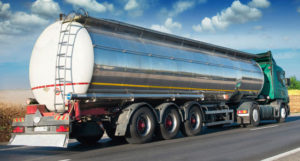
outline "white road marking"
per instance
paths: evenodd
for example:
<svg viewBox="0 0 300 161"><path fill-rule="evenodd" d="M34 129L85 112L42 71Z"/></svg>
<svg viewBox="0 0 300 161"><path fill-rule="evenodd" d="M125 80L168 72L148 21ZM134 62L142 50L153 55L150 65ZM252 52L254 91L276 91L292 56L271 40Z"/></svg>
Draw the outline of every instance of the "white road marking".
<svg viewBox="0 0 300 161"><path fill-rule="evenodd" d="M272 126L261 127L259 128L249 129L252 131L264 129L269 128L277 127L279 125L274 125Z"/></svg>
<svg viewBox="0 0 300 161"><path fill-rule="evenodd" d="M297 148L293 150L289 151L276 155L272 157L261 160L262 161L273 161L284 157L295 153L300 151L300 147L298 148Z"/></svg>
<svg viewBox="0 0 300 161"><path fill-rule="evenodd" d="M57 160L60 161L71 161L71 159L63 159L61 160Z"/></svg>

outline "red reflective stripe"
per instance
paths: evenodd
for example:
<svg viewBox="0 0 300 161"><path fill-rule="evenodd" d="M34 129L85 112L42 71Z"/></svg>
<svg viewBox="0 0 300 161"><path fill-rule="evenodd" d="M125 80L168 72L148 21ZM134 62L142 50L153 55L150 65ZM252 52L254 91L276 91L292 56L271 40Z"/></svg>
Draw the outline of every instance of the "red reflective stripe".
<svg viewBox="0 0 300 161"><path fill-rule="evenodd" d="M52 87L56 86L53 84L49 85L38 86L31 88L33 90L43 88ZM77 83L67 83L65 84L66 86L75 85L87 85L90 83L84 82L81 82ZM55 85L58 86L64 86L64 84L57 84Z"/></svg>

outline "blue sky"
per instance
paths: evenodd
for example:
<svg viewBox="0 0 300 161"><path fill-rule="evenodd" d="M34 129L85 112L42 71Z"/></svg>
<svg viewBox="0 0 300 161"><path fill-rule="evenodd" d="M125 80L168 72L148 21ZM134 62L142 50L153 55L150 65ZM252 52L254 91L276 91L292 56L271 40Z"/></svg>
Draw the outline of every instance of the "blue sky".
<svg viewBox="0 0 300 161"><path fill-rule="evenodd" d="M286 71L287 76L295 76L300 80L300 0L175 0L173 1L165 0L70 0L0 0L0 89L30 89L28 74L29 62L32 49L35 42L41 32L46 27L57 19L59 13L68 13L79 8L83 8L88 11L89 15L95 17L112 19L182 36L198 40L253 53L259 53L271 50L278 64L283 67Z"/></svg>

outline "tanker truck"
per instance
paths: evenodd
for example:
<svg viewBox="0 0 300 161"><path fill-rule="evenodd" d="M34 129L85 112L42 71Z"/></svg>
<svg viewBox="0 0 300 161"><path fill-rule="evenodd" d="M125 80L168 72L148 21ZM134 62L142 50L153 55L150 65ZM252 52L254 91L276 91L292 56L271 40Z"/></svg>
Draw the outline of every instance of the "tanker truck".
<svg viewBox="0 0 300 161"><path fill-rule="evenodd" d="M83 144L89 145L97 143L105 132L113 140L119 140L124 139L129 143L137 144L149 142L155 137L163 139L173 139L180 133L184 136L193 136L198 135L208 127L238 124L242 126L258 126L262 120L275 120L283 123L290 112L287 88L289 82L283 69L277 65L270 51L259 54L253 54L156 31L141 27L117 21L90 17L86 13L78 14L61 15L59 20L50 25L41 33L34 46L30 60L29 73L31 89L35 99L28 100L27 112L24 118L14 118L12 125L12 131L10 145L67 147L69 139L74 138Z"/></svg>

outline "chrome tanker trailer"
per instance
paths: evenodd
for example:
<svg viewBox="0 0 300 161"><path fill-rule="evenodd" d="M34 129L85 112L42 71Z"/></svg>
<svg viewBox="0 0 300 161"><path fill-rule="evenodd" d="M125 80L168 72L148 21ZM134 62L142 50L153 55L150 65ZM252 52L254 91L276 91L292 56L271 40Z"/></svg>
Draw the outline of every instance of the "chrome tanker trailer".
<svg viewBox="0 0 300 161"><path fill-rule="evenodd" d="M283 70L277 66L270 52L256 55L185 38L111 20L93 18L86 15L73 14L68 16L61 16L61 19L47 27L37 40L33 49L29 67L30 83L34 98L29 101L25 118L16 118L13 122L13 130L10 145L53 146L66 147L69 138L75 138L83 144L94 144L101 138L104 132L112 139L125 139L130 143L143 143L151 141L153 137L159 137L163 139L172 139L180 132L185 136L192 136L200 134L204 127L221 126L227 124L238 123L245 126L250 124L258 127L260 120L275 120L283 122L289 113L287 85Z"/></svg>

